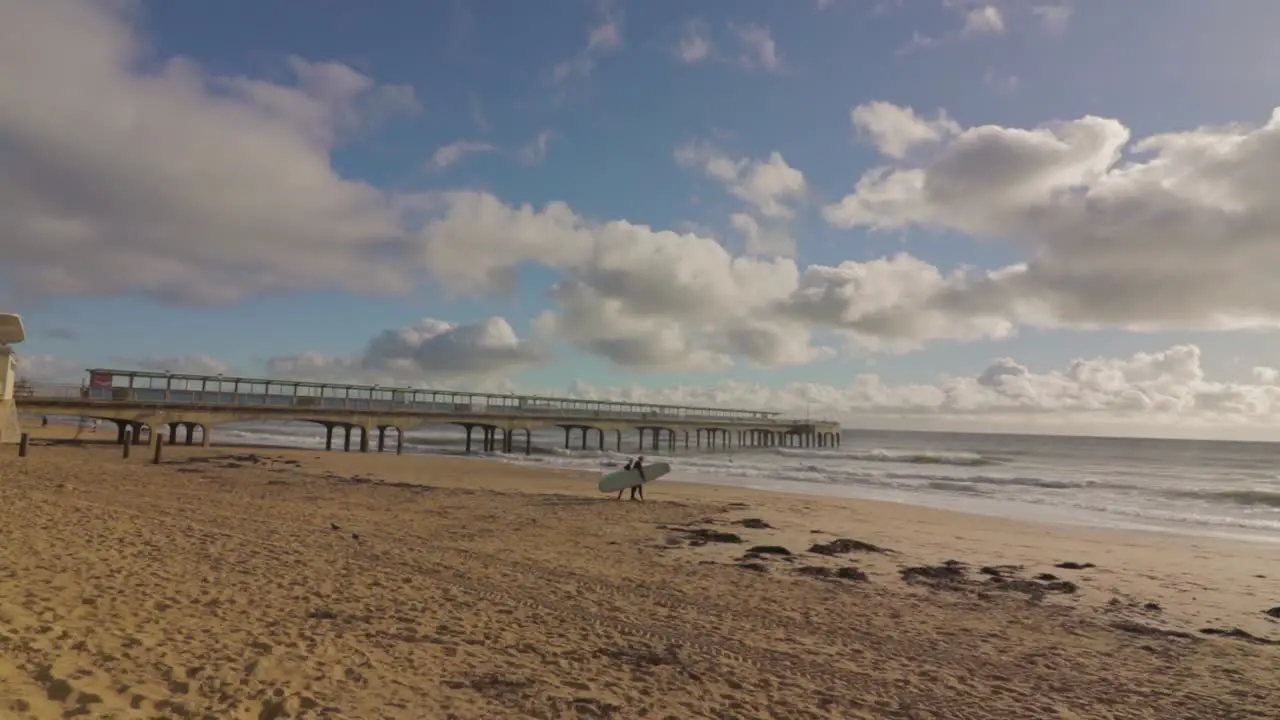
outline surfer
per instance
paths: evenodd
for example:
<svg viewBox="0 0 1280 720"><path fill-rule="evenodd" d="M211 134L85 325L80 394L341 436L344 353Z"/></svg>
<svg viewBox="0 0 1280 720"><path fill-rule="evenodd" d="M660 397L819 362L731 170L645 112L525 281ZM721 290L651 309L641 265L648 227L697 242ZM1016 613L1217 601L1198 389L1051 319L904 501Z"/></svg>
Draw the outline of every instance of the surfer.
<svg viewBox="0 0 1280 720"><path fill-rule="evenodd" d="M643 501L643 492L642 485L645 481L644 472L642 464L643 460L643 455L633 459L629 459L622 470L634 470L639 473L641 480L641 486L631 486L630 500L635 500L638 490L640 499ZM625 489L618 491L617 499L620 500Z"/></svg>
<svg viewBox="0 0 1280 720"><path fill-rule="evenodd" d="M630 500L635 500L638 492L640 501L643 501L643 485L646 480L643 465L644 456L638 456L631 465L631 469L636 471L640 477L641 483L631 487Z"/></svg>

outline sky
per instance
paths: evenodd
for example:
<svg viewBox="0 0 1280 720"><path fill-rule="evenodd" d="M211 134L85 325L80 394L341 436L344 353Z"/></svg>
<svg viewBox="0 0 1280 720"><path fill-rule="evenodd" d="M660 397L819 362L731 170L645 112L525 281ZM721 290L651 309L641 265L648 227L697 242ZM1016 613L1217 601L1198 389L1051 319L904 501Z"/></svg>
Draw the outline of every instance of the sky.
<svg viewBox="0 0 1280 720"><path fill-rule="evenodd" d="M28 330L19 373L36 382L81 382L90 366L761 407L873 427L1272 438L1280 431L1280 203L1280 47L1271 41L1280 6L1270 0L708 0L684 2L439 0L175 3L143 0L0 0L0 311L22 313Z"/></svg>

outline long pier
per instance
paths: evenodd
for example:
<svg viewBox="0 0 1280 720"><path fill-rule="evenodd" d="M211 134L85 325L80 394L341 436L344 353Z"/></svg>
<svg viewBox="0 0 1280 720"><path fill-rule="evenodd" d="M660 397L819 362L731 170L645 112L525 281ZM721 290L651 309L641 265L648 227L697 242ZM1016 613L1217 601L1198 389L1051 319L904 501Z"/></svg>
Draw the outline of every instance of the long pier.
<svg viewBox="0 0 1280 720"><path fill-rule="evenodd" d="M607 434L612 434L614 449L621 453L623 432L637 431L640 448L676 451L682 431L684 448L780 447L839 447L841 426L835 421L782 418L781 413L756 410L688 406L369 385L347 385L273 379L182 374L95 368L82 385L31 384L14 387L14 400L22 414L73 416L115 423L118 443L157 443L167 428L169 444L193 444L198 431L202 446L211 446L211 428L228 422L299 421L316 423L326 428L326 451L334 448L335 432L342 431L342 449L369 452L376 434L376 451L386 451L390 434L394 432L396 453L403 452L404 431L428 426L453 425L464 429L466 453L473 452L473 432L480 430L482 450L512 453L520 433L526 455L532 451L532 430L557 427L565 431L565 449L570 449L577 430L580 449L607 449Z"/></svg>

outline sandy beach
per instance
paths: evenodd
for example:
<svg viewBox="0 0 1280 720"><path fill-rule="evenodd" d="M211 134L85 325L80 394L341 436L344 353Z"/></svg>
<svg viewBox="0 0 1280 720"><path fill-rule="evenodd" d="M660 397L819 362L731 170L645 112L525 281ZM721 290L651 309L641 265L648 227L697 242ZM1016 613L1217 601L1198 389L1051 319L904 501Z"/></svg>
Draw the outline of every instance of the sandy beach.
<svg viewBox="0 0 1280 720"><path fill-rule="evenodd" d="M1274 718L1280 689L1280 622L1265 612L1280 605L1280 548L1270 545L1023 523L892 504L825 499L658 481L641 504L599 494L590 475L469 459L239 448L167 448L163 464L153 465L144 446L125 461L114 444L46 445L36 442L25 460L9 445L0 450L0 716L7 718L559 718L1167 718Z"/></svg>

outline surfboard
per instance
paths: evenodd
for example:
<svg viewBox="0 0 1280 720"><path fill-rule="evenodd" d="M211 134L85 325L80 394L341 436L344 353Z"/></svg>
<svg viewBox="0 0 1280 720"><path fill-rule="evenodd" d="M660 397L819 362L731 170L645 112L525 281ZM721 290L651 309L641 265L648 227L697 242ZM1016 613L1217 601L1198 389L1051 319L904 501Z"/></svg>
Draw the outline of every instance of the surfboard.
<svg viewBox="0 0 1280 720"><path fill-rule="evenodd" d="M623 469L607 474L600 478L598 487L601 492L616 492L643 484L638 471ZM644 465L644 484L651 482L669 473L671 468L668 463L659 462L651 465Z"/></svg>

